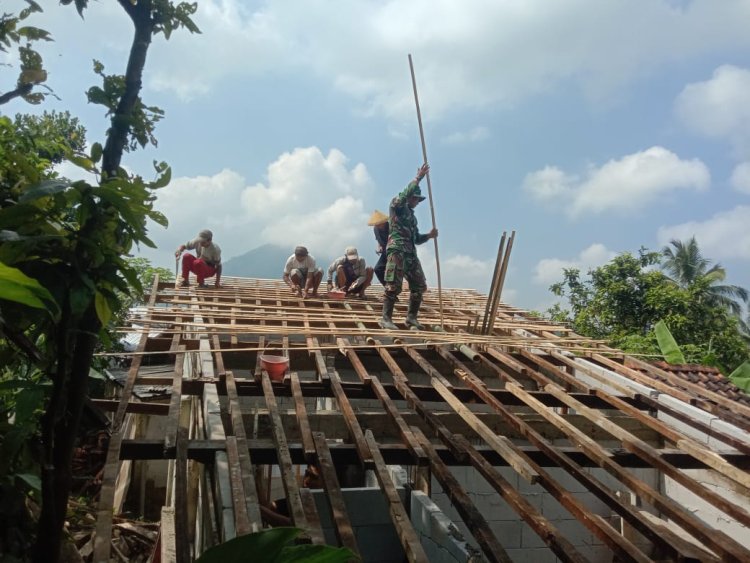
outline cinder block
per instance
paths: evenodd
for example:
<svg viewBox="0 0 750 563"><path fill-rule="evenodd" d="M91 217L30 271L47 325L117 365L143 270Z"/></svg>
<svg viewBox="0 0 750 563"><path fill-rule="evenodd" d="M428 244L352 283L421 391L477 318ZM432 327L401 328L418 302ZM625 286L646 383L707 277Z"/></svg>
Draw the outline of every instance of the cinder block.
<svg viewBox="0 0 750 563"><path fill-rule="evenodd" d="M521 526L521 547L532 549L543 548L547 546L539 535L534 531L524 522Z"/></svg>
<svg viewBox="0 0 750 563"><path fill-rule="evenodd" d="M507 520L505 521L498 521L490 522L490 528L502 546L507 549L512 548L521 548L522 534L521 530L523 523L521 520Z"/></svg>
<svg viewBox="0 0 750 563"><path fill-rule="evenodd" d="M553 522L565 520L573 518L570 512L566 509L550 494L542 495L542 514L548 519Z"/></svg>
<svg viewBox="0 0 750 563"><path fill-rule="evenodd" d="M520 518L518 514L498 493L493 494L477 495L476 504L477 508L485 517L489 521L493 521L516 520Z"/></svg>
<svg viewBox="0 0 750 563"><path fill-rule="evenodd" d="M401 561L406 557L393 525L376 525L362 526L354 528L355 536L365 563L370 563L390 561Z"/></svg>
<svg viewBox="0 0 750 563"><path fill-rule="evenodd" d="M507 551L510 558L515 563L555 563L557 559L553 552L546 548L533 549L521 548L515 548L513 549L508 549ZM608 559L592 559L592 561L605 561Z"/></svg>
<svg viewBox="0 0 750 563"><path fill-rule="evenodd" d="M586 492L588 489L574 477L569 473L563 469L557 468L549 468L547 470L551 477L554 479L568 491L573 493L578 492Z"/></svg>
<svg viewBox="0 0 750 563"><path fill-rule="evenodd" d="M573 519L557 521L554 524L561 534L564 537L576 547L591 547L593 544L593 534L577 520Z"/></svg>

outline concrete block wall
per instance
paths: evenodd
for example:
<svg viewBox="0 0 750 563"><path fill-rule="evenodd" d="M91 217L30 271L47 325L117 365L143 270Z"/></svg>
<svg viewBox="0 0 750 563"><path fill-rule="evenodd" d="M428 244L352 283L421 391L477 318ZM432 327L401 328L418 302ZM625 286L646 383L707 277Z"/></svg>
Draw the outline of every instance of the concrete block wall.
<svg viewBox="0 0 750 563"><path fill-rule="evenodd" d="M405 554L391 519L384 495L379 488L351 488L342 490L346 507L360 552L363 563L387 563L404 560ZM323 490L312 490L326 541L329 545L337 545L333 521L327 499ZM405 496L404 489L398 489L403 502Z"/></svg>
<svg viewBox="0 0 750 563"><path fill-rule="evenodd" d="M543 541L500 496L473 467L453 467L451 470L485 518L500 542L514 561L536 563L557 561L556 557ZM539 485L530 485L509 467L502 467L497 469L523 497L552 523L579 551L583 556L593 561L609 560L612 556L610 550ZM611 518L611 510L591 493L584 486L562 469L550 468L548 472L591 511L607 519ZM433 478L432 499L442 512L458 529L472 547L479 548L455 507L437 481ZM657 472L649 469L636 470L637 477L655 486L658 478ZM616 490L616 482L600 468L588 470L591 474ZM637 544L641 538L634 537Z"/></svg>
<svg viewBox="0 0 750 563"><path fill-rule="evenodd" d="M426 494L420 491L413 491L411 495L411 521L420 539L422 545L431 563L462 563L470 561L479 561L478 552L466 539L458 528Z"/></svg>

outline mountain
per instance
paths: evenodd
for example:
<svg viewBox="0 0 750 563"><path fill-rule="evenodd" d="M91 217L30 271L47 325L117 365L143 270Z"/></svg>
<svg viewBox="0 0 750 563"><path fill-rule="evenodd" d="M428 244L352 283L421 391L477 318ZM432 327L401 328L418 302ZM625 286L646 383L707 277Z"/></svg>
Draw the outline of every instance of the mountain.
<svg viewBox="0 0 750 563"><path fill-rule="evenodd" d="M294 249L270 244L265 244L238 256L233 257L223 263L223 275L228 276L261 278L266 279L281 279L285 262L292 253ZM324 269L324 284L327 274L327 269L333 259L314 253L310 253L315 257L317 266Z"/></svg>

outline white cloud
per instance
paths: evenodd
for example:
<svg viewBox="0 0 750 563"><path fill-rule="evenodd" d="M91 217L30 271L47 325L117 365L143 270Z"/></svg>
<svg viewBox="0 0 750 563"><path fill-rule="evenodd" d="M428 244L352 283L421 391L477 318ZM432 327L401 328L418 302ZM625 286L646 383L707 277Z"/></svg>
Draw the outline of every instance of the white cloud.
<svg viewBox="0 0 750 563"><path fill-rule="evenodd" d="M682 190L704 191L708 189L711 177L707 168L699 159L682 160L675 154L662 147L656 146L643 151L627 155L618 160L611 160L598 168L593 166L588 169L583 179L565 173L558 168L549 166L527 175L522 187L536 199L542 201L554 201L566 204L568 214L574 217L588 212L597 213L612 210L627 211L637 209L650 202L673 191Z"/></svg>
<svg viewBox="0 0 750 563"><path fill-rule="evenodd" d="M750 87L750 71L730 65L723 65L715 70L711 79L687 85L676 99L675 106L676 115L692 130L708 137L727 139L733 146L736 153L743 157L750 156L750 98L746 95Z"/></svg>
<svg viewBox="0 0 750 563"><path fill-rule="evenodd" d="M170 185L158 192L157 208L168 216L171 225L167 231L155 227L153 239L163 251L172 249L204 228L212 229L226 259L245 252L266 242L291 247L305 243L314 255L317 249L326 249L320 254L335 254L333 250L368 240L372 235L364 226L368 220L364 202L372 195L373 183L364 165L358 164L349 168L346 156L334 148L326 156L316 147L307 147L283 154L268 167L267 182L248 186L244 178L232 170L225 169L212 176L174 179Z"/></svg>
<svg viewBox="0 0 750 563"><path fill-rule="evenodd" d="M731 176L730 181L731 186L737 191L746 194L750 194L750 162L743 162L736 166Z"/></svg>
<svg viewBox="0 0 750 563"><path fill-rule="evenodd" d="M632 0L627 2L516 0L427 0L371 2L367 0L246 3L240 0L200 0L195 20L203 33L195 36L183 30L174 33L169 42L155 41L149 55L148 87L179 93L184 99L209 94L218 88L248 88L245 78L268 74L304 73L332 85L356 100L361 111L401 119L413 116L413 101L406 56L407 48L414 53L417 80L425 117L436 119L447 111L479 108L497 104L511 105L535 93L549 91L567 81L572 81L603 102L617 95L630 81L673 61L750 46L750 35L746 30L750 7L745 1L694 0L679 7L668 1ZM43 22L60 42L73 36L82 45L101 45L107 51L125 52L129 46L122 38L131 36L127 18L115 3L90 3L86 24L73 23L74 9L48 7ZM639 40L632 40L636 28Z"/></svg>
<svg viewBox="0 0 750 563"><path fill-rule="evenodd" d="M556 282L561 281L563 269L577 268L584 274L590 269L601 265L609 261L616 256L615 252L608 249L602 244L595 243L581 251L577 258L568 260L557 258L546 258L539 261L534 269L533 282L542 285L550 285Z"/></svg>
<svg viewBox="0 0 750 563"><path fill-rule="evenodd" d="M444 288L458 288L475 289L479 291L488 291L494 269L494 260L483 260L464 254L454 254L447 256L441 254L441 283ZM430 241L418 247L418 253L429 287L437 287L437 274L434 251L434 243Z"/></svg>
<svg viewBox="0 0 750 563"><path fill-rule="evenodd" d="M658 235L659 245L666 245L673 239L686 240L694 236L704 254L715 260L721 260L738 258L743 259L750 259L750 213L750 206L740 205L728 211L716 213L710 218L702 222L694 221L672 226L659 227Z"/></svg>
<svg viewBox="0 0 750 563"><path fill-rule="evenodd" d="M540 201L552 200L562 197L572 195L574 191L574 184L579 180L574 176L566 175L563 171L556 167L552 166L545 166L543 169L527 174L523 182L522 188L529 193L536 199Z"/></svg>
<svg viewBox="0 0 750 563"><path fill-rule="evenodd" d="M488 128L483 126L479 126L467 131L461 131L452 133L444 137L441 141L445 144L456 145L471 143L481 141L486 139L489 137L490 133Z"/></svg>

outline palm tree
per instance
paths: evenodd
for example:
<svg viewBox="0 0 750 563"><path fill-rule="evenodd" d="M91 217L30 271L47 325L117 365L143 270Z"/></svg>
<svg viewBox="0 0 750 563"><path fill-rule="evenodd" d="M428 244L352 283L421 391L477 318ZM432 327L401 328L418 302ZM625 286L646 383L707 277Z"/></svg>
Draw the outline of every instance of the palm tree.
<svg viewBox="0 0 750 563"><path fill-rule="evenodd" d="M711 265L711 261L703 257L694 236L687 243L674 239L670 241L671 246L665 246L662 250L663 261L662 267L669 275L669 279L674 283L683 288L688 289L701 285L705 288L704 298L711 304L725 308L732 314L741 319L742 311L742 303L747 304L750 295L746 289L739 286L720 284L726 279L726 271L719 263Z"/></svg>

